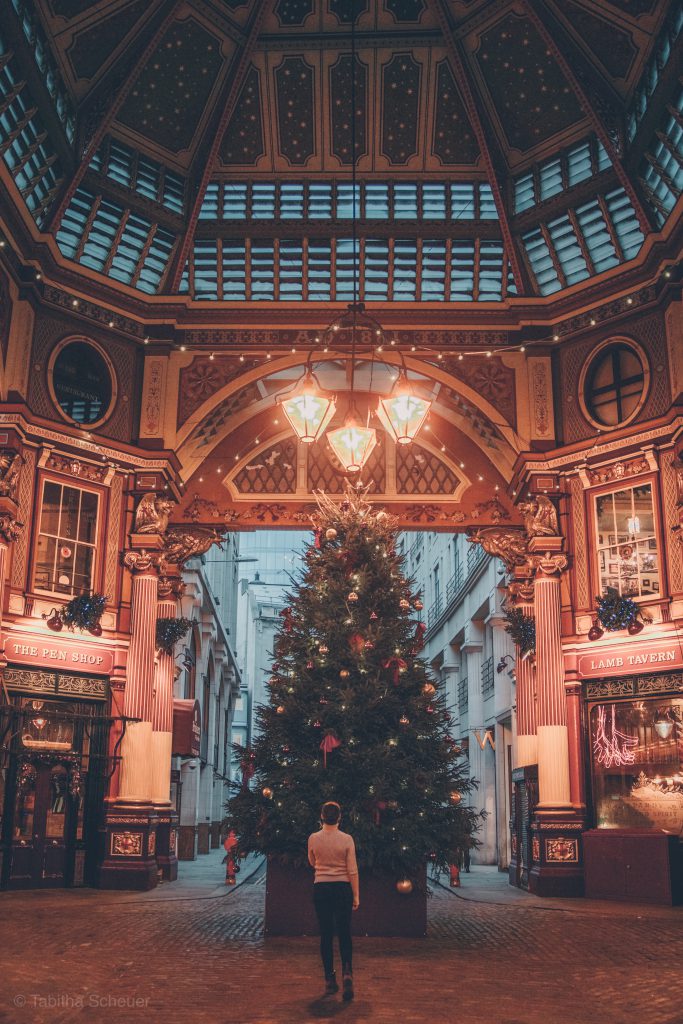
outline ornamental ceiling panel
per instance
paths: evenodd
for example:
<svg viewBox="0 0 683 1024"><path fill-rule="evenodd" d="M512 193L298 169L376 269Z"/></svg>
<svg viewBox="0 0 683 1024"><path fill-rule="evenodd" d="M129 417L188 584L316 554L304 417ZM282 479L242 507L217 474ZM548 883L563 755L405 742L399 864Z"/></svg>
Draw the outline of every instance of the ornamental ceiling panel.
<svg viewBox="0 0 683 1024"><path fill-rule="evenodd" d="M100 17L88 27L75 32L70 43L65 50L70 63L72 72L75 78L88 80L93 79L127 36L132 32L137 30L137 23L151 9L148 0L136 0L123 9Z"/></svg>
<svg viewBox="0 0 683 1024"><path fill-rule="evenodd" d="M552 55L529 19L511 12L480 35L475 56L480 78L491 100L500 126L509 145L523 152L532 148L584 120L584 112Z"/></svg>
<svg viewBox="0 0 683 1024"><path fill-rule="evenodd" d="M136 81L118 115L118 119L122 124L174 154L189 148L204 114L207 102L226 57L234 53L234 43L211 33L195 19L191 17L173 23L166 32Z"/></svg>

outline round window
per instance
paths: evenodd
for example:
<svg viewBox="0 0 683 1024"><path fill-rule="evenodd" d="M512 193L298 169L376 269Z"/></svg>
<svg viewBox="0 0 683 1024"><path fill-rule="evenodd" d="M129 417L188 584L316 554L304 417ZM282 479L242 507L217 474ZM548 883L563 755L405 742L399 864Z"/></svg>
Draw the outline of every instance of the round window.
<svg viewBox="0 0 683 1024"><path fill-rule="evenodd" d="M92 425L102 422L109 414L115 398L115 379L112 365L102 350L90 341L79 339L67 339L55 350L50 361L49 380L53 399L65 418L80 424Z"/></svg>
<svg viewBox="0 0 683 1024"><path fill-rule="evenodd" d="M591 421L601 426L615 426L629 422L641 408L646 396L649 373L638 349L626 341L608 342L597 352L586 368L582 388L585 411Z"/></svg>

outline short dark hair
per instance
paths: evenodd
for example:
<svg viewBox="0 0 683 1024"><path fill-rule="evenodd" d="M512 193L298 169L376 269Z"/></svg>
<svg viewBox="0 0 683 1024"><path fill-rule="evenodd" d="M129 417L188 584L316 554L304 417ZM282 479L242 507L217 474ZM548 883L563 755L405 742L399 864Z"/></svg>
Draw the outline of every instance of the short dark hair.
<svg viewBox="0 0 683 1024"><path fill-rule="evenodd" d="M338 824L341 816L341 808L339 804L333 801L327 801L322 806L320 814L322 820L324 824L333 825Z"/></svg>

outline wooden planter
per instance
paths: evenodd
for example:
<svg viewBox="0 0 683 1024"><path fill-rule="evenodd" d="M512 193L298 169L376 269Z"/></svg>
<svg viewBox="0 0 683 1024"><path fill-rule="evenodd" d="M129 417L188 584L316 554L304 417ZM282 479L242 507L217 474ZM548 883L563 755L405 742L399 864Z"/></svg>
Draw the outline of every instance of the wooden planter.
<svg viewBox="0 0 683 1024"><path fill-rule="evenodd" d="M352 914L352 933L357 936L371 936L422 937L426 935L427 921L426 867L418 880L421 890L416 887L408 896L399 894L395 888L395 878L385 875L360 872L360 909ZM311 936L319 934L313 902L313 871L309 866L295 867L270 859L267 868L266 883L265 936Z"/></svg>

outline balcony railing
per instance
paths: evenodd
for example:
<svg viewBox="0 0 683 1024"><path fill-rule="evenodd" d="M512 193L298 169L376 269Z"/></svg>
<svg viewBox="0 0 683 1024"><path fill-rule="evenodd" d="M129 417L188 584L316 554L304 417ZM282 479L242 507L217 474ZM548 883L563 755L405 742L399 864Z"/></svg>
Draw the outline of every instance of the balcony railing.
<svg viewBox="0 0 683 1024"><path fill-rule="evenodd" d="M458 694L458 708L460 715L468 710L468 679L466 677L458 681L457 696Z"/></svg>
<svg viewBox="0 0 683 1024"><path fill-rule="evenodd" d="M481 678L482 682L482 695L485 699L493 695L494 689L494 676L493 657L490 657L483 662Z"/></svg>
<svg viewBox="0 0 683 1024"><path fill-rule="evenodd" d="M446 587L446 604L449 605L463 584L464 578L464 574L463 565L458 561L454 574L449 580Z"/></svg>
<svg viewBox="0 0 683 1024"><path fill-rule="evenodd" d="M443 610L443 599L440 593L428 610L427 619L427 623L428 629L433 626L440 616Z"/></svg>
<svg viewBox="0 0 683 1024"><path fill-rule="evenodd" d="M467 567L468 573L471 573L484 559L488 557L482 545L477 543L474 543L469 546L467 550Z"/></svg>

